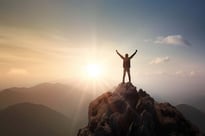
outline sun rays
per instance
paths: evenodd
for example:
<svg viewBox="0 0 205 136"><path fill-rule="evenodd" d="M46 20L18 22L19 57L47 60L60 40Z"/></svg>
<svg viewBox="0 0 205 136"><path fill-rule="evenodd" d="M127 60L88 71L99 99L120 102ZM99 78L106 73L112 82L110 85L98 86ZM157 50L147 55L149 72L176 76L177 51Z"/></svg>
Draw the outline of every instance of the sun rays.
<svg viewBox="0 0 205 136"><path fill-rule="evenodd" d="M88 77L93 78L99 78L101 75L103 71L102 67L98 64L96 64L92 63L94 64L89 64L86 66L86 70Z"/></svg>

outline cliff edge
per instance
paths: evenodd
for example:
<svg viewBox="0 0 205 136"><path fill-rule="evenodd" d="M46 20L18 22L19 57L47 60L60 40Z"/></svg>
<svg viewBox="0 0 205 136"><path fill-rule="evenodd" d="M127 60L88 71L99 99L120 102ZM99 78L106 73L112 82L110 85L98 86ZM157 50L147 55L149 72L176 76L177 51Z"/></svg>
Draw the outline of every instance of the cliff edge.
<svg viewBox="0 0 205 136"><path fill-rule="evenodd" d="M159 103L154 100L151 96L141 89L137 90L137 88L130 83L123 84L119 84L117 88L112 92L107 92L98 97L90 103L88 111L88 125L78 131L78 136L200 136L202 135L198 129L183 117L183 116L175 107L168 103Z"/></svg>

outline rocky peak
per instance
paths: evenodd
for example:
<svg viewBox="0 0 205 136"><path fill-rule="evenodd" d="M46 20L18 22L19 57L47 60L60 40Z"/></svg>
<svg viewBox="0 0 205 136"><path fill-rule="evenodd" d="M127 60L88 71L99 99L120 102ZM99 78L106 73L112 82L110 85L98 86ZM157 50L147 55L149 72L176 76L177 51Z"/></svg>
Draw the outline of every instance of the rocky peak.
<svg viewBox="0 0 205 136"><path fill-rule="evenodd" d="M180 136L200 136L201 134L198 129L189 122L183 116L175 107L168 103L159 103L154 100L151 96L141 89L137 90L137 88L130 83L126 83L122 84L119 84L117 88L112 92L107 92L98 97L90 103L88 111L88 125L78 131L78 136Z"/></svg>

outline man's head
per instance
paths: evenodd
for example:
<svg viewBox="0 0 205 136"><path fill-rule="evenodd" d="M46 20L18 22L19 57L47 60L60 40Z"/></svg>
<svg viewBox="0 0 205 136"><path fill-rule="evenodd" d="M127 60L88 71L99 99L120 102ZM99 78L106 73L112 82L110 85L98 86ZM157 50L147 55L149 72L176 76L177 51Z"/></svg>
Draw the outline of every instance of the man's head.
<svg viewBox="0 0 205 136"><path fill-rule="evenodd" d="M128 54L126 52L125 57L128 57Z"/></svg>

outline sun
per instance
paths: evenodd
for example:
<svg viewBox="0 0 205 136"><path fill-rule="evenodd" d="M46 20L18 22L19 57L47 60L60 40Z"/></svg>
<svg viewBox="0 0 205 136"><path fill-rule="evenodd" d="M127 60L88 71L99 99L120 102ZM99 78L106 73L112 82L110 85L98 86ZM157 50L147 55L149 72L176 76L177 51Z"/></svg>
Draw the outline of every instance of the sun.
<svg viewBox="0 0 205 136"><path fill-rule="evenodd" d="M86 67L86 71L88 76L92 78L96 78L100 77L102 73L102 69L100 65L98 64L88 64Z"/></svg>

